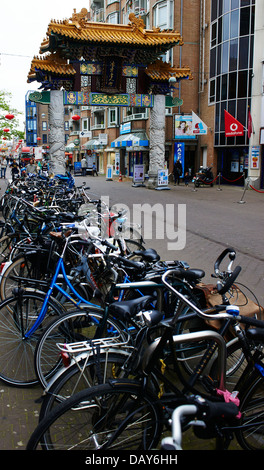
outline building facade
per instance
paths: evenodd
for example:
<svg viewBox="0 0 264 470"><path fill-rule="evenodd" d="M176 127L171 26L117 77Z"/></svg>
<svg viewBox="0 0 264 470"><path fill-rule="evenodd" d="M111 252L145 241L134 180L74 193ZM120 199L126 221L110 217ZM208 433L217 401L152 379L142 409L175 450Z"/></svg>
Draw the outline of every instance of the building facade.
<svg viewBox="0 0 264 470"><path fill-rule="evenodd" d="M193 175L201 166L211 166L215 177L220 174L224 181L231 184L243 184L246 176L250 176L256 186L263 187L262 145L264 141L263 66L262 36L264 31L261 19L264 13L264 2L260 0L91 0L87 6L89 10L89 21L117 24L128 24L131 13L144 20L145 30L178 31L183 40L183 45L177 45L161 56L162 62L169 62L172 67L189 67L192 74L192 80L177 79L171 94L172 102L168 101L165 113L165 163L170 173L177 158L181 159L184 171ZM144 163L146 173L149 165L149 146L150 110L144 107L86 106L74 106L69 109L67 153L71 153L73 162L80 161L84 154L90 162L94 160L100 173L106 173L107 164L113 165L114 173L133 177L134 163ZM194 113L207 128L206 134L194 135L190 130ZM81 91L89 91L91 87L91 80L96 79L87 73L80 76ZM225 118L227 114L240 126L240 132L232 131L228 135ZM126 82L126 93L137 93L137 81L131 76Z"/></svg>

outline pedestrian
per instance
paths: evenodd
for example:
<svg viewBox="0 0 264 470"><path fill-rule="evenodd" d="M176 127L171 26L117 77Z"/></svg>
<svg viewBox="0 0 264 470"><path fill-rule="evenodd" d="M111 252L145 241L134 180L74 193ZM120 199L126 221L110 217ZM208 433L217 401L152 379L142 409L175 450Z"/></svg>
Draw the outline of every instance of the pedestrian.
<svg viewBox="0 0 264 470"><path fill-rule="evenodd" d="M184 180L185 186L188 186L190 179L190 177L189 172L186 172L184 176Z"/></svg>
<svg viewBox="0 0 264 470"><path fill-rule="evenodd" d="M37 174L37 167L35 163L34 164L34 159L30 159L30 161L28 165L27 164L26 169L27 175L32 174Z"/></svg>
<svg viewBox="0 0 264 470"><path fill-rule="evenodd" d="M40 160L39 160L37 164L37 169L39 176L41 174L42 166L42 164Z"/></svg>
<svg viewBox="0 0 264 470"><path fill-rule="evenodd" d="M93 163L93 168L92 166L93 173L93 177L96 173L96 176L98 176L96 165L97 164Z"/></svg>
<svg viewBox="0 0 264 470"><path fill-rule="evenodd" d="M2 177L5 178L6 176L7 160L5 157L4 157L1 163L1 179Z"/></svg>
<svg viewBox="0 0 264 470"><path fill-rule="evenodd" d="M18 163L13 163L11 170L12 180L13 182L19 175L19 168L17 164Z"/></svg>
<svg viewBox="0 0 264 470"><path fill-rule="evenodd" d="M86 176L86 174L87 162L85 157L83 157L81 161L82 175L82 176Z"/></svg>
<svg viewBox="0 0 264 470"><path fill-rule="evenodd" d="M45 161L44 160L42 167L42 173L44 176L48 176L49 166L47 162Z"/></svg>
<svg viewBox="0 0 264 470"><path fill-rule="evenodd" d="M179 159L175 162L173 170L174 178L174 182L175 186L177 183L179 186L180 182L180 177L182 174L182 165Z"/></svg>

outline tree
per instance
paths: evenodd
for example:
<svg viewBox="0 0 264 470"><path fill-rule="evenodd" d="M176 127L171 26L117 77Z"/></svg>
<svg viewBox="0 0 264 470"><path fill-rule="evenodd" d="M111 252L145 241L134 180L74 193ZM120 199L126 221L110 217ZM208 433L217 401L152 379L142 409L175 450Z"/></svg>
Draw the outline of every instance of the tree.
<svg viewBox="0 0 264 470"><path fill-rule="evenodd" d="M6 140L10 140L14 137L20 139L24 139L24 132L18 130L18 126L19 124L17 116L21 113L14 109L10 107L9 100L12 96L11 93L7 93L0 90L0 140L2 137L6 137ZM11 121L4 117L8 114L12 114L15 116ZM4 131L4 129L9 129L9 132Z"/></svg>

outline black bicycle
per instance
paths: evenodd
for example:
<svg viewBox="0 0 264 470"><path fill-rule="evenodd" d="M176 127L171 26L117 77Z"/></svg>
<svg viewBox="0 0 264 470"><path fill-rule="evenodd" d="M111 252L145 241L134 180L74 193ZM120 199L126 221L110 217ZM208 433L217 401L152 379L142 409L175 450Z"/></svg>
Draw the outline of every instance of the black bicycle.
<svg viewBox="0 0 264 470"><path fill-rule="evenodd" d="M84 390L61 402L40 422L30 439L27 448L32 449L42 448L47 450L62 449L110 449L143 450L155 448L168 424L173 410L186 402L186 398L194 390L193 383L187 393L184 383L184 392L178 377L173 372L177 371L177 360L174 356L175 344L201 341L206 335L212 344L217 343L219 349L218 360L218 375L213 379L209 377L204 382L204 390L201 396L217 403L225 401L224 397L233 395L227 392L225 384L226 360L226 345L222 336L216 332L210 331L193 332L185 335L174 335L174 331L177 315L169 322L161 323L164 329L161 336L153 340L149 345L135 351L133 357L134 365L131 360L126 364L128 375L133 373L133 380L127 378L115 379L101 385ZM175 293L201 317L231 320L241 341L248 364L241 376L238 384L241 418L233 418L228 422L224 422L222 427L218 425L212 427L210 437L217 438L218 448L227 449L235 432L243 448L263 448L259 439L264 423L261 419L260 407L264 405L263 399L259 398L257 413L252 417L252 402L259 385L263 380L260 370L263 366L262 357L263 331L264 322L239 315L233 306L234 313L221 313L203 312L172 287ZM244 330L238 326L242 323L250 325L257 325L261 330L252 329ZM162 276L165 283L168 276L172 276L174 272L170 271ZM254 353L250 344L254 339L255 344ZM140 352L144 353L141 359ZM206 354L210 353L209 348Z"/></svg>

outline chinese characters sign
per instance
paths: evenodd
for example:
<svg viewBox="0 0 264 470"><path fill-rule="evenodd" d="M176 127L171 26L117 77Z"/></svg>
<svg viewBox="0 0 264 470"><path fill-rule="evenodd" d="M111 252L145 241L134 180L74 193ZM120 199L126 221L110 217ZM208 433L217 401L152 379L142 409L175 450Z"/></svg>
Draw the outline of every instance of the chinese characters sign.
<svg viewBox="0 0 264 470"><path fill-rule="evenodd" d="M78 92L64 92L64 105L72 105L70 104L78 105L111 106L143 107L147 107L148 108L153 107L154 96L146 94L124 94L110 95L102 93Z"/></svg>

